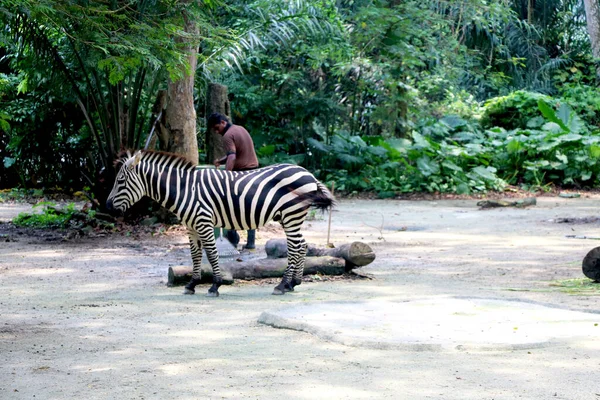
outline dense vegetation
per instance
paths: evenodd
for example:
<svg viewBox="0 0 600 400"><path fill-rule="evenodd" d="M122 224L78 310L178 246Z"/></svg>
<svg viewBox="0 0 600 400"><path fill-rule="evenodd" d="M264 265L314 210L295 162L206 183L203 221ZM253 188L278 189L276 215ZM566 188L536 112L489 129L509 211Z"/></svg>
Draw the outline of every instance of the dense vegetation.
<svg viewBox="0 0 600 400"><path fill-rule="evenodd" d="M212 81L229 87L233 120L251 131L262 164L286 161L303 164L340 190L377 192L382 197L413 191L468 193L501 189L508 184L536 190L555 185L566 187L596 187L600 182L600 97L597 90L597 63L593 59L583 0L448 0L339 0L171 1L159 0L99 1L0 0L0 163L0 187L45 188L56 186L78 190L85 187L102 197L101 168L109 168L115 155L122 147L143 147L154 120L153 105L158 91L181 77L181 66L187 67L182 39L198 45L195 85L198 137L203 153L206 86ZM196 32L183 29L190 20L196 22Z"/></svg>

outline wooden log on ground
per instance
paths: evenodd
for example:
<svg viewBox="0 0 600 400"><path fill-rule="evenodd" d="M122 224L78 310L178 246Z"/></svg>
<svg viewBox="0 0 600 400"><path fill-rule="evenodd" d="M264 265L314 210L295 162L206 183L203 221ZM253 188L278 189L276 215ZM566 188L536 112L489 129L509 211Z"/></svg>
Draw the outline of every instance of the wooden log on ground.
<svg viewBox="0 0 600 400"><path fill-rule="evenodd" d="M235 261L220 263L221 270L224 276L224 284L228 284L232 283L233 279L244 279L265 278L282 277L287 267L287 259L282 258L274 259L262 258L264 259L255 259L239 262ZM319 273L325 275L340 275L350 271L352 267L348 267L346 261L341 258L327 256L307 258L305 264L304 275L310 275ZM177 266L168 268L168 285L171 286L182 284L186 284L190 281L192 272L192 267L188 266ZM210 265L202 265L202 278L201 283L212 283L212 271ZM230 278L225 283L226 276Z"/></svg>
<svg viewBox="0 0 600 400"><path fill-rule="evenodd" d="M336 248L319 248L312 244L308 244L307 257L315 257L328 256L342 258L353 266L364 266L369 264L375 260L375 254L371 247L364 243L360 242L352 242L354 243L344 244ZM266 243L265 248L268 258L283 258L287 257L287 246L286 239L271 239Z"/></svg>
<svg viewBox="0 0 600 400"><path fill-rule="evenodd" d="M191 280L192 274L192 266L173 266L168 268L168 286L172 286L186 284ZM212 269L209 264L202 264L202 270L201 283L212 283L213 276ZM221 271L224 285L228 285L232 284L234 280L229 270L225 269L221 263Z"/></svg>
<svg viewBox="0 0 600 400"><path fill-rule="evenodd" d="M534 206L538 203L535 197L531 198L526 198L515 201L499 200L486 200L480 201L476 204L483 209L489 208L504 207L513 207L522 208L530 206Z"/></svg>

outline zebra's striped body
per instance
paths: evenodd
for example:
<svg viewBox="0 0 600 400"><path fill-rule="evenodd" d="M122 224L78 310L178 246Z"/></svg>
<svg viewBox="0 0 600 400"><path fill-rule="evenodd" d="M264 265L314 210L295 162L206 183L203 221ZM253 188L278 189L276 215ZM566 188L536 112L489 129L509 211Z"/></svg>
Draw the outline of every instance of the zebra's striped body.
<svg viewBox="0 0 600 400"><path fill-rule="evenodd" d="M237 230L259 229L271 220L280 221L287 236L288 252L288 267L281 284L276 287L274 294L282 294L301 282L307 245L299 231L310 206L324 209L333 206L333 195L309 172L300 166L284 164L271 166L250 171L232 172L213 169L198 169L186 160L171 154L147 151L139 151L133 155L129 154L120 160L123 164L107 201L107 206L123 212L146 195L176 214L188 229L194 269L192 281L186 286L186 292L192 294L200 278L200 266L203 247L213 270L214 282L208 294L216 296L222 279L219 267L213 228L218 227Z"/></svg>

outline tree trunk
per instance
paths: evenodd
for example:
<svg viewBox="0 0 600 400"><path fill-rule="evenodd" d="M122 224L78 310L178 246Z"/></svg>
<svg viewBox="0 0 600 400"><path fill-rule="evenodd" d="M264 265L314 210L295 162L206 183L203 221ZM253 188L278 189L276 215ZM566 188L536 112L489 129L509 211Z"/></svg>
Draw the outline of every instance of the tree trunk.
<svg viewBox="0 0 600 400"><path fill-rule="evenodd" d="M165 123L166 128L169 132L169 143L166 149L171 152L183 155L196 164L198 163L198 146L196 132L196 114L193 95L195 70L197 65L197 46L190 39L181 37L176 37L175 42L182 45L184 50L188 55L188 66L184 67L183 77L175 82L170 80L168 86L168 101L166 110ZM198 29L194 21L191 21L188 15L184 12L184 18L185 24L184 29L187 34L195 37L198 33Z"/></svg>
<svg viewBox="0 0 600 400"><path fill-rule="evenodd" d="M228 90L227 86L215 83L209 83L207 90L206 107L206 118L208 118L211 114L216 112L225 115L231 122L231 115L230 104L228 98ZM225 152L222 141L221 135L214 133L207 129L205 140L206 144L206 149L207 159L205 163L212 164L214 160L225 156Z"/></svg>
<svg viewBox="0 0 600 400"><path fill-rule="evenodd" d="M600 3L596 0L584 0L586 15L588 31L590 37L590 41L592 49L592 53L597 62L596 67L597 75L597 79L600 79L600 67L597 60L600 59Z"/></svg>

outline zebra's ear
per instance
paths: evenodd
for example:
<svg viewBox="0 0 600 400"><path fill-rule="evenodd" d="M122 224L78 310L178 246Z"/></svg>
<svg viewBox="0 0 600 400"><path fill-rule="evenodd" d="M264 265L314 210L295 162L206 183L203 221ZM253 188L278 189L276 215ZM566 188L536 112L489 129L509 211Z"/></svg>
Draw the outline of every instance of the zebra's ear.
<svg viewBox="0 0 600 400"><path fill-rule="evenodd" d="M136 166L138 165L141 160L142 156L142 155L141 151L137 151L133 156L133 157L129 165L129 169L131 170Z"/></svg>

